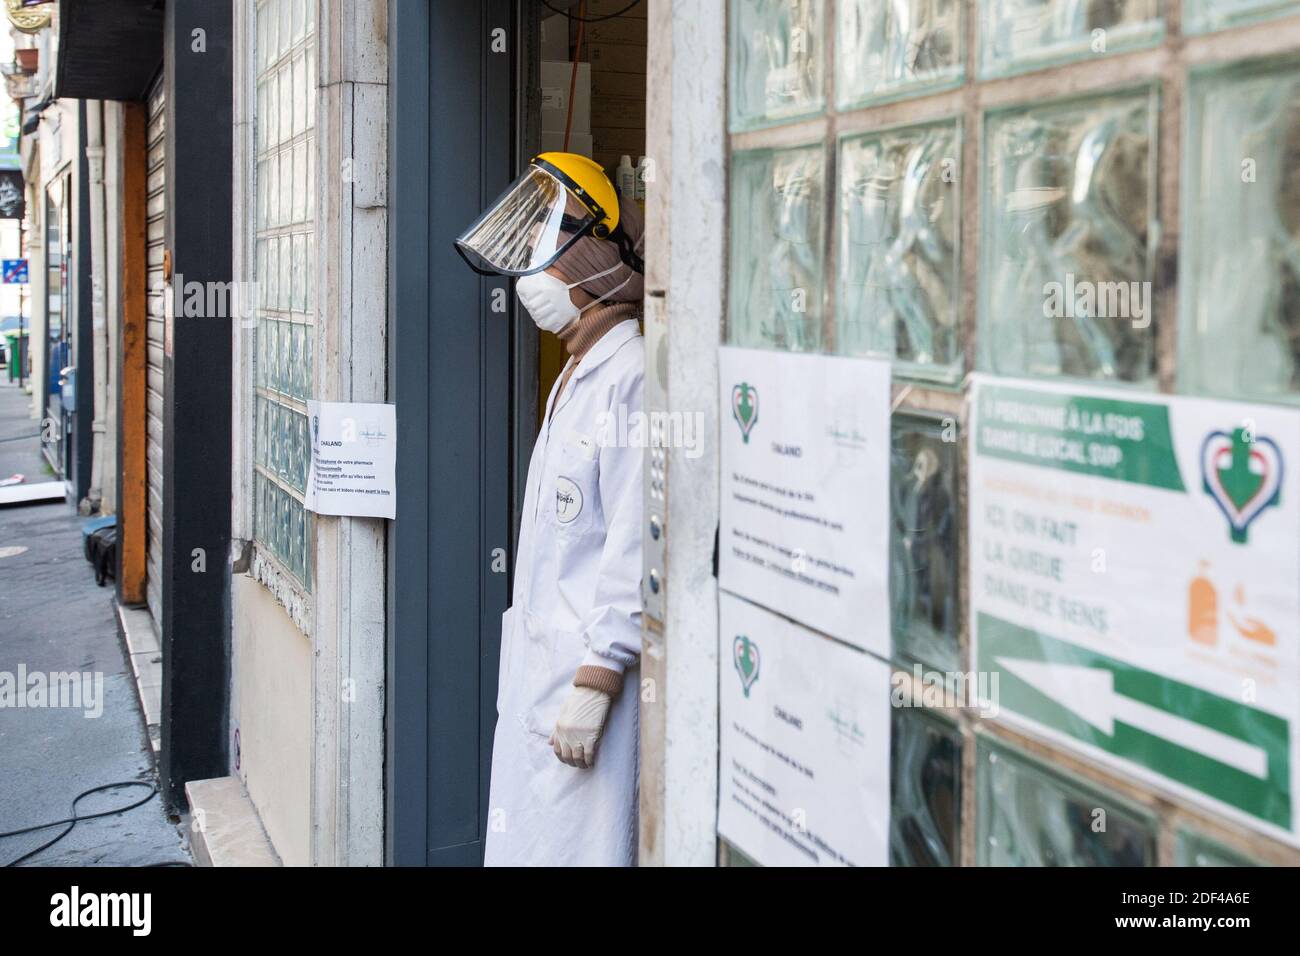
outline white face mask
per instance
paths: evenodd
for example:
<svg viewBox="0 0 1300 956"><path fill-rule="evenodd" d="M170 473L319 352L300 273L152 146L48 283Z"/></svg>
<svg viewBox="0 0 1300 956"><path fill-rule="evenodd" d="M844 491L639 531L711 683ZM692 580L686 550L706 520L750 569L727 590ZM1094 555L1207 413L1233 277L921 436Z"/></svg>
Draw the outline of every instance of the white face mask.
<svg viewBox="0 0 1300 956"><path fill-rule="evenodd" d="M613 267L571 284L566 284L560 279L544 271L524 276L517 280L515 293L540 329L559 334L579 319L583 312L617 292L629 283L636 274L630 270L628 279L597 299L580 309L572 301L570 290L594 279L602 277L616 271L624 266L622 262Z"/></svg>

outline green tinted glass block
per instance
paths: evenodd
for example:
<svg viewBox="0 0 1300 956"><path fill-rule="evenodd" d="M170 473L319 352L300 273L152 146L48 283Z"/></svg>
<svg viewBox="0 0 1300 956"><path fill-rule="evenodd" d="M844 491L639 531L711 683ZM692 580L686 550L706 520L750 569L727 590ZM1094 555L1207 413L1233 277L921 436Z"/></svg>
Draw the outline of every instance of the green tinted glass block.
<svg viewBox="0 0 1300 956"><path fill-rule="evenodd" d="M963 38L963 0L838 0L836 7L836 106L842 110L869 103L932 92L960 83L964 73Z"/></svg>
<svg viewBox="0 0 1300 956"><path fill-rule="evenodd" d="M290 322L278 322L274 324L278 327L278 341L279 369L276 389L286 394L292 389L292 331Z"/></svg>
<svg viewBox="0 0 1300 956"><path fill-rule="evenodd" d="M977 860L980 866L1155 866L1155 832L1151 819L1087 786L1050 771L998 745L982 739L977 750Z"/></svg>
<svg viewBox="0 0 1300 956"><path fill-rule="evenodd" d="M1277 17L1300 13L1300 0L1184 0L1183 13L1183 28L1185 33L1192 34L1205 33Z"/></svg>
<svg viewBox="0 0 1300 956"><path fill-rule="evenodd" d="M255 396L255 411L256 419L254 459L256 465L268 466L268 448L270 409L270 403L261 397Z"/></svg>
<svg viewBox="0 0 1300 956"><path fill-rule="evenodd" d="M303 516L303 538L304 548L302 581L310 589L312 580L314 533L314 519L312 514L304 509Z"/></svg>
<svg viewBox="0 0 1300 956"><path fill-rule="evenodd" d="M890 866L953 866L959 864L960 846L962 740L957 729L914 708L896 708L892 715Z"/></svg>
<svg viewBox="0 0 1300 956"><path fill-rule="evenodd" d="M1135 92L1079 99L994 113L986 118L985 141L988 158L983 183L978 363L982 370L1008 375L1061 376L1151 385L1154 369L1152 278L1157 217L1155 179L1157 97L1154 88Z"/></svg>
<svg viewBox="0 0 1300 956"><path fill-rule="evenodd" d="M751 129L820 113L824 105L824 56L822 50L824 0L731 0L729 45L730 93L730 118L732 131Z"/></svg>
<svg viewBox="0 0 1300 956"><path fill-rule="evenodd" d="M838 260L837 267L836 352L843 354L874 354L894 359L899 375L953 382L961 376L962 353L958 322L960 281L959 242L960 189L958 173L961 135L956 121L844 138L840 144L840 184L837 214Z"/></svg>
<svg viewBox="0 0 1300 956"><path fill-rule="evenodd" d="M1289 63L1194 73L1188 88L1187 137L1184 149L1178 378L1180 391L1224 397L1296 402L1300 397L1300 63Z"/></svg>
<svg viewBox="0 0 1300 956"><path fill-rule="evenodd" d="M1179 866L1260 866L1257 862L1245 855L1190 830L1180 830L1174 853L1174 865Z"/></svg>
<svg viewBox="0 0 1300 956"><path fill-rule="evenodd" d="M958 620L958 554L957 475L958 447L955 424L914 416L897 415L892 424L890 579L892 628L895 654L949 672L959 669ZM944 442L945 427L953 432Z"/></svg>
<svg viewBox="0 0 1300 956"><path fill-rule="evenodd" d="M727 841L719 838L718 844L719 848L719 862L721 866L732 868L755 868L761 865Z"/></svg>
<svg viewBox="0 0 1300 956"><path fill-rule="evenodd" d="M269 389L278 389L278 323L271 319L262 319L258 331L258 343L265 368L262 378L264 386Z"/></svg>
<svg viewBox="0 0 1300 956"><path fill-rule="evenodd" d="M805 352L820 350L824 272L823 236L824 153L820 145L778 150L740 151L733 155L730 211L728 337L730 344Z"/></svg>
<svg viewBox="0 0 1300 956"><path fill-rule="evenodd" d="M1158 43L1164 34L1159 0L980 0L980 41L979 74L983 78L1013 74L1052 66L1080 59L1102 56Z"/></svg>
<svg viewBox="0 0 1300 956"><path fill-rule="evenodd" d="M276 238L265 239L267 251L265 263L266 270L265 274L259 277L260 293L264 293L264 297L268 309L278 309L280 268L279 261L279 243Z"/></svg>

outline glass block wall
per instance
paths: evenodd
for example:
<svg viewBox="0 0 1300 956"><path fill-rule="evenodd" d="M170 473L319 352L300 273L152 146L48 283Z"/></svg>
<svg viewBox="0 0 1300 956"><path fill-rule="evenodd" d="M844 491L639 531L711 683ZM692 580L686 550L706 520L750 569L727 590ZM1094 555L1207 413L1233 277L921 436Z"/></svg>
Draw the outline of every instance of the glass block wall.
<svg viewBox="0 0 1300 956"><path fill-rule="evenodd" d="M1091 310L1063 309L1045 315L1044 289L1064 276L1076 283L1151 284L1150 239L1156 222L1154 156L1158 94L1153 87L1132 92L1015 108L985 117L985 181L981 204L980 310L977 331L980 369L1002 374L1073 378L1151 384L1154 373L1154 333L1151 325L1140 322L1116 322L1098 302Z"/></svg>
<svg viewBox="0 0 1300 956"><path fill-rule="evenodd" d="M722 341L747 347L889 358L894 380L889 549L893 664L899 673L970 671L965 436L969 373L1291 404L1300 403L1300 190L1300 10L1295 0L729 0L728 292ZM1254 863L1272 852L1257 835L1189 802L1171 809L1165 792L969 709L906 708L893 716L890 855L893 865L1122 865ZM1097 303L1059 313L1048 310L1047 289L1060 279L1136 289L1120 322ZM723 845L720 860L741 863L744 854Z"/></svg>
<svg viewBox="0 0 1300 956"><path fill-rule="evenodd" d="M1184 203L1189 212L1182 238L1182 327L1196 333L1180 337L1178 372L1181 390L1199 394L1294 402L1300 391L1300 204L1297 200L1300 167L1300 62L1206 68L1193 74L1188 90L1186 174L1183 181Z"/></svg>
<svg viewBox="0 0 1300 956"><path fill-rule="evenodd" d="M1263 21L1296 13L1300 8L1298 0L1184 0L1184 27L1187 34L1200 34L1213 32L1234 26Z"/></svg>
<svg viewBox="0 0 1300 956"><path fill-rule="evenodd" d="M986 78L1012 74L1150 45L1159 40L1163 32L1159 0L1110 0L1100 3L1082 3L1077 0L980 0L980 76Z"/></svg>
<svg viewBox="0 0 1300 956"><path fill-rule="evenodd" d="M730 272L735 282L730 300L730 326L733 344L798 351L817 351L821 348L822 292L824 277L824 187L826 171L822 149L815 147L749 151L735 154L733 172L735 200L731 211L734 227L730 249Z"/></svg>
<svg viewBox="0 0 1300 956"><path fill-rule="evenodd" d="M837 272L836 343L840 354L893 357L914 376L952 382L960 377L961 360L958 318L960 204L952 200L961 129L955 120L926 126L915 126L843 138L839 145L839 185L836 210L838 257L843 266Z"/></svg>
<svg viewBox="0 0 1300 956"><path fill-rule="evenodd" d="M252 211L255 240L255 277L259 307L256 314L254 372L254 535L259 546L270 554L308 590L311 578L311 518L302 505L311 451L305 402L312 394L315 332L314 291L316 4L313 0L259 0L256 6L255 207Z"/></svg>

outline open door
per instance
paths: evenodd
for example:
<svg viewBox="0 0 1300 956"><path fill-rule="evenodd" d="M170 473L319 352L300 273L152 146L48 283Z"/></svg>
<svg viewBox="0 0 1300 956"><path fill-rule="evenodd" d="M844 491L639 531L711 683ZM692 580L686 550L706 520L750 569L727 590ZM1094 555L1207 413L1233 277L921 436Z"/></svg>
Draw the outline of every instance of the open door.
<svg viewBox="0 0 1300 956"><path fill-rule="evenodd" d="M397 406L397 516L389 534L386 807L386 862L396 865L479 865L491 816L488 800L502 615L508 604L526 472L544 401L565 360L557 340L546 342L515 302L512 281L473 274L455 252L451 241L511 182L531 157L548 146L554 89L543 84L542 5L534 0L440 0L390 5L389 303L389 397ZM576 45L577 24L562 15L565 36L545 38L570 72L575 48L589 78L600 52L594 41ZM641 38L618 60L633 67L644 128L645 4L631 14ZM605 160L594 150L599 112L592 82L589 129L569 149ZM576 5L550 0L556 10Z"/></svg>
<svg viewBox="0 0 1300 956"><path fill-rule="evenodd" d="M519 5L508 0L439 0L435 3L401 3L390 5L389 394L397 409L397 516L389 534L386 804L386 862L397 865L477 865L482 858L495 705L499 621L508 599L508 574L493 570L493 558L510 549L512 487L510 435L514 323L492 305L511 298L509 283L473 275L454 251L451 239L511 180L516 163L516 54L508 48L519 33Z"/></svg>

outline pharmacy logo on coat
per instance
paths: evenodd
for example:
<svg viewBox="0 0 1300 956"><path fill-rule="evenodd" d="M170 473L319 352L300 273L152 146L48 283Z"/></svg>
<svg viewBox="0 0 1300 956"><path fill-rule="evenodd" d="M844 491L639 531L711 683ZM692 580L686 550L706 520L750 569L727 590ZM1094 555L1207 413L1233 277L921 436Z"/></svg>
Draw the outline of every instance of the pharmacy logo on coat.
<svg viewBox="0 0 1300 956"><path fill-rule="evenodd" d="M569 524L579 516L584 506L584 501L581 489L575 482L564 476L558 476L556 484L556 500L555 507L557 521L562 524Z"/></svg>
<svg viewBox="0 0 1300 956"><path fill-rule="evenodd" d="M733 659L742 684L744 695L748 697L751 688L758 678L760 671L760 656L758 646L746 636L738 635L733 643Z"/></svg>
<svg viewBox="0 0 1300 956"><path fill-rule="evenodd" d="M1204 490L1212 497L1229 522L1230 538L1235 543L1246 544L1249 525L1269 507L1279 504L1283 469L1283 458L1277 444L1269 438L1251 435L1247 429L1238 427L1231 432L1217 431L1209 433L1202 446L1201 465Z"/></svg>
<svg viewBox="0 0 1300 956"><path fill-rule="evenodd" d="M732 407L733 415L740 428L744 442L748 443L750 434L757 422L759 410L759 397L757 388L747 383L743 382L733 387L732 394Z"/></svg>

